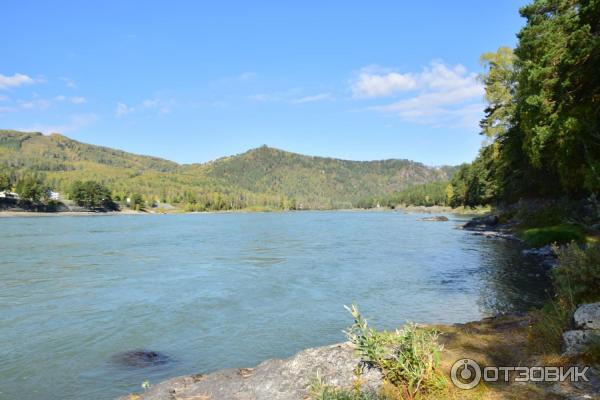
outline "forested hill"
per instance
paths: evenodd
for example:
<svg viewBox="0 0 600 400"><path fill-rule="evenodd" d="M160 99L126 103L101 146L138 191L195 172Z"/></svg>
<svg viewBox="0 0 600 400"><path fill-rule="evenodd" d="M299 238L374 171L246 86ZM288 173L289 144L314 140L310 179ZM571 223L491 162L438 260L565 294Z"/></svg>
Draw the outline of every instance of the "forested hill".
<svg viewBox="0 0 600 400"><path fill-rule="evenodd" d="M301 155L264 146L236 155L201 164L180 164L159 158L139 155L79 142L58 134L47 135L13 131L0 131L0 166L15 178L33 172L43 174L45 181L57 190L65 192L75 180L95 180L108 186L117 198L137 193L145 197L148 202L154 200L185 204L210 204L210 209L222 207L214 202L223 203L224 208L240 208L254 205L284 207L301 206L305 208L333 208L354 206L362 198L385 195L415 184L449 180L455 167L435 168L407 160L353 161Z"/></svg>

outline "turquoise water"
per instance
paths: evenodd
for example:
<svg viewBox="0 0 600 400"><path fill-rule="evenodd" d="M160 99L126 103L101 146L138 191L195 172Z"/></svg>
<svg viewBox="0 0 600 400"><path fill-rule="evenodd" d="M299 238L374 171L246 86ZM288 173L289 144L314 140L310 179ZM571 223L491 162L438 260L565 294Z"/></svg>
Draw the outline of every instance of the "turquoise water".
<svg viewBox="0 0 600 400"><path fill-rule="evenodd" d="M423 322L462 322L500 311L527 309L545 299L547 280L542 270L522 262L515 244L486 238L454 228L466 218L448 215L450 222L420 222L420 215L395 212L300 212L290 213L1 218L0 263L0 399L109 399L139 389L143 381L157 382L177 375L209 372L219 368L252 366L264 359L288 357L302 348L344 341L342 331L351 321L342 305L356 303L373 326L393 329L408 320ZM145 368L126 367L110 361L115 353L143 348L166 353L173 362Z"/></svg>

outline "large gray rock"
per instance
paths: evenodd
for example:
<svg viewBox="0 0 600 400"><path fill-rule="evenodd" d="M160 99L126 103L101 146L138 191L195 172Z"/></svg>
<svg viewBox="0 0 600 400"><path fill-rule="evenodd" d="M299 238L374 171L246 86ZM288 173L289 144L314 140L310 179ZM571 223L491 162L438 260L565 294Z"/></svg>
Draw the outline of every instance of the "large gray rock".
<svg viewBox="0 0 600 400"><path fill-rule="evenodd" d="M428 217L419 219L420 221L433 222L442 222L449 221L449 219L447 217L443 216L434 216L432 217Z"/></svg>
<svg viewBox="0 0 600 400"><path fill-rule="evenodd" d="M596 331L588 330L571 330L563 333L563 345L564 355L576 355L582 352L585 348L597 335Z"/></svg>
<svg viewBox="0 0 600 400"><path fill-rule="evenodd" d="M600 330L600 302L595 303L585 304L577 309L574 314L574 321L577 327L584 329L591 329Z"/></svg>
<svg viewBox="0 0 600 400"><path fill-rule="evenodd" d="M133 398L145 400L178 400L188 399L225 400L229 399L244 400L300 400L308 398L310 385L318 375L324 384L350 388L356 378L354 371L360 362L350 342L340 344L303 350L290 358L283 360L266 360L254 368L222 370L206 375L197 375L174 378L159 384ZM377 390L382 383L382 376L379 370L365 367L359 378L365 388ZM121 399L132 398L127 396Z"/></svg>
<svg viewBox="0 0 600 400"><path fill-rule="evenodd" d="M463 225L463 228L469 230L478 230L482 231L489 230L496 227L499 222L498 216L494 215L488 215L490 216L478 217L474 218Z"/></svg>

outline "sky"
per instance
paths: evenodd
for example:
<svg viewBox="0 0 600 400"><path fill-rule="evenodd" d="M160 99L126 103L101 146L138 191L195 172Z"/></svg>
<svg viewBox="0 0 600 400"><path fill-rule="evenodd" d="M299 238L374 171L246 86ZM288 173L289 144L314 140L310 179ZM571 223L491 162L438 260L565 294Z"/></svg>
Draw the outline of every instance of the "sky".
<svg viewBox="0 0 600 400"><path fill-rule="evenodd" d="M485 107L483 87L477 77L483 70L478 57L483 53L516 44L516 35L524 22L517 11L526 1L347 1L206 1L24 1L10 0L3 3L3 21L0 25L0 128L63 134L80 141L161 157L182 163L201 162L239 153L264 144L298 153L358 160L405 158L431 165L456 164L473 160L483 141L477 125Z"/></svg>

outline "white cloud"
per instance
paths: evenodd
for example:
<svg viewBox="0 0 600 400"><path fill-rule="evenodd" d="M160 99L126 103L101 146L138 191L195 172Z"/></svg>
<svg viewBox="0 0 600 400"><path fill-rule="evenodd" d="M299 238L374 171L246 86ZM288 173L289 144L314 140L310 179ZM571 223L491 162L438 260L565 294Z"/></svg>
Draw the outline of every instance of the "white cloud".
<svg viewBox="0 0 600 400"><path fill-rule="evenodd" d="M379 68L373 66L363 68L356 79L352 84L351 89L355 98L371 98L388 96L398 92L405 91L413 89L417 86L417 82L415 78L412 74L403 74L396 72L378 72Z"/></svg>
<svg viewBox="0 0 600 400"><path fill-rule="evenodd" d="M35 83L35 80L26 75L18 73L11 76L7 76L0 74L0 89L3 89L12 87L16 87L24 85L29 85Z"/></svg>
<svg viewBox="0 0 600 400"><path fill-rule="evenodd" d="M46 134L55 133L71 133L79 130L95 122L97 118L96 114L90 113L88 114L78 114L70 115L67 121L61 124L43 124L39 123L27 127L19 128L19 130L26 131L42 132Z"/></svg>
<svg viewBox="0 0 600 400"><path fill-rule="evenodd" d="M64 82L66 87L73 89L77 87L77 86L74 80L66 77L61 77L60 80Z"/></svg>
<svg viewBox="0 0 600 400"><path fill-rule="evenodd" d="M59 95L59 96L54 97L54 101L60 102L67 101L73 104L83 104L87 102L86 98L81 96L79 96L67 97L63 95Z"/></svg>
<svg viewBox="0 0 600 400"><path fill-rule="evenodd" d="M2 95L0 95L0 101L6 101L8 100L8 96Z"/></svg>
<svg viewBox="0 0 600 400"><path fill-rule="evenodd" d="M155 108L158 106L159 102L157 99L147 99L142 101L142 107L145 108Z"/></svg>
<svg viewBox="0 0 600 400"><path fill-rule="evenodd" d="M152 98L150 99L145 99L135 106L129 106L126 104L121 102L117 103L117 105L115 113L117 117L121 117L135 112L136 114L139 113L153 111L159 115L169 114L173 105L175 104L175 100L171 99L164 100L159 98Z"/></svg>
<svg viewBox="0 0 600 400"><path fill-rule="evenodd" d="M367 109L383 113L397 116L406 121L439 126L476 126L484 108L483 102L484 88L475 73L469 73L463 65L448 66L439 61L435 61L418 73L408 73L401 76L410 76L415 84L412 88L405 87L402 94L398 93L400 89L395 90L396 98L394 102L386 104L367 107ZM372 89L371 93L384 93L384 87L390 89L390 85L386 86L381 83L379 92ZM351 88L355 94L356 82ZM382 97L373 95L364 97ZM388 75L376 75L381 77ZM388 96L392 93L388 91Z"/></svg>
<svg viewBox="0 0 600 400"><path fill-rule="evenodd" d="M87 102L86 98L81 96L75 96L73 97L72 97L68 100L73 104L83 104Z"/></svg>
<svg viewBox="0 0 600 400"><path fill-rule="evenodd" d="M251 72L247 71L242 73L238 76L238 79L242 81L246 81L254 79L258 76L257 75L255 72Z"/></svg>
<svg viewBox="0 0 600 400"><path fill-rule="evenodd" d="M257 93L259 94L255 94L248 96L248 99L259 102L275 101L279 100L279 97L271 94L261 93Z"/></svg>
<svg viewBox="0 0 600 400"><path fill-rule="evenodd" d="M19 100L18 102L21 108L30 110L33 109L44 110L50 107L51 103L49 100L38 98L34 98L36 99L24 101L26 100Z"/></svg>
<svg viewBox="0 0 600 400"><path fill-rule="evenodd" d="M115 113L117 117L121 117L131 113L135 111L134 107L130 107L123 103L119 102L117 105Z"/></svg>
<svg viewBox="0 0 600 400"><path fill-rule="evenodd" d="M318 94L301 97L297 99L292 100L291 102L297 104L307 103L314 102L329 100L333 100L333 96L332 94L327 92L328 93L320 93Z"/></svg>

